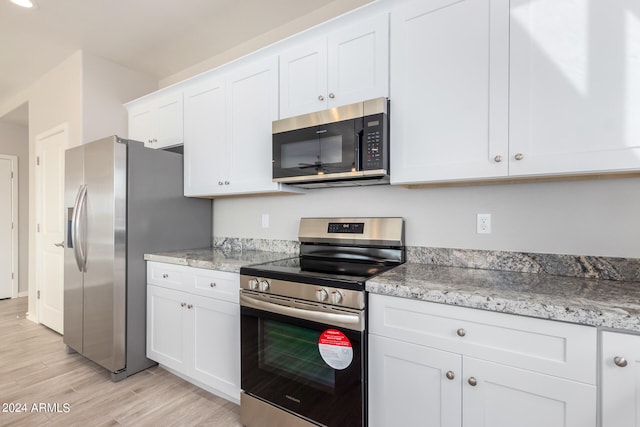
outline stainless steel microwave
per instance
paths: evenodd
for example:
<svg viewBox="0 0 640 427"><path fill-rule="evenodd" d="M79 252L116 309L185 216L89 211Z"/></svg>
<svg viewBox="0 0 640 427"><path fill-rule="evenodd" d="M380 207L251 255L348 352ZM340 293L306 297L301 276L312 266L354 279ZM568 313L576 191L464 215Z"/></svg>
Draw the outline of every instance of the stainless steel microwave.
<svg viewBox="0 0 640 427"><path fill-rule="evenodd" d="M386 97L375 99L276 121L272 123L273 161L273 181L285 183L307 188L383 184L389 184L389 101Z"/></svg>

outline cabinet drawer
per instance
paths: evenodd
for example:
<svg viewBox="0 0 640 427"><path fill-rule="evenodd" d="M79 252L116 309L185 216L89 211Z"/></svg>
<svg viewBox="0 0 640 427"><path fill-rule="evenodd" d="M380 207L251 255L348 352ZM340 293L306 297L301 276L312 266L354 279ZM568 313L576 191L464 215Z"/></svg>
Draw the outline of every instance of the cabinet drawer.
<svg viewBox="0 0 640 427"><path fill-rule="evenodd" d="M192 275L186 267L170 264L154 262L147 262L147 283L179 290L187 290Z"/></svg>
<svg viewBox="0 0 640 427"><path fill-rule="evenodd" d="M379 295L369 295L369 332L375 334L509 365L595 385L596 377L596 328L566 323L420 301Z"/></svg>
<svg viewBox="0 0 640 427"><path fill-rule="evenodd" d="M199 295L216 298L217 299L237 303L239 303L239 291L240 287L238 274L218 271L194 268L195 275L194 292Z"/></svg>

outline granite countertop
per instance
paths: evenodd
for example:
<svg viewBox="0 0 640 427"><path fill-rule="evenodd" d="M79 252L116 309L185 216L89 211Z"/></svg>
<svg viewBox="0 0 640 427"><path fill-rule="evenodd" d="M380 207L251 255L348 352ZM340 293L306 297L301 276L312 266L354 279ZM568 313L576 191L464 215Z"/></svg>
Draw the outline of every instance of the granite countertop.
<svg viewBox="0 0 640 427"><path fill-rule="evenodd" d="M257 264L285 258L291 258L291 254L268 251L252 250L226 250L216 247L212 247L199 249L191 249L180 251L161 252L148 254L144 255L145 260L202 268L235 273L239 272L241 267L252 264Z"/></svg>
<svg viewBox="0 0 640 427"><path fill-rule="evenodd" d="M640 282L590 279L540 274L441 266L412 263L407 263L371 279L366 284L366 288L370 293L394 296L487 310L594 326L606 327L640 332Z"/></svg>

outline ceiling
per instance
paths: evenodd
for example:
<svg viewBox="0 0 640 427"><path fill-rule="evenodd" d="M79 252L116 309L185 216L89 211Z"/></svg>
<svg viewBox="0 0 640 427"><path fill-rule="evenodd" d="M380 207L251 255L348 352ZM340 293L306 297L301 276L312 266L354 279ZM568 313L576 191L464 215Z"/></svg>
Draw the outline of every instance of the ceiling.
<svg viewBox="0 0 640 427"><path fill-rule="evenodd" d="M36 8L24 9L14 5L8 0L0 0L0 102L18 93L79 49L140 71L146 72L161 80L294 20L313 13L332 3L341 2L344 9L344 0L103 0L36 0ZM26 121L26 108L21 108L4 118L15 122Z"/></svg>

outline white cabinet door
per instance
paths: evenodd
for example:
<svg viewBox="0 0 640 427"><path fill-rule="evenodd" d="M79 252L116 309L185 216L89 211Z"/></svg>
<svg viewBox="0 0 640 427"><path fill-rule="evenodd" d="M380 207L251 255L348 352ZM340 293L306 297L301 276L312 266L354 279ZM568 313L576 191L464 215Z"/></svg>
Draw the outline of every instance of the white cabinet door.
<svg viewBox="0 0 640 427"><path fill-rule="evenodd" d="M193 306L190 310L194 318L194 325L189 332L193 337L194 356L191 377L231 397L237 401L240 399L240 308L238 304L226 302L204 297L193 297Z"/></svg>
<svg viewBox="0 0 640 427"><path fill-rule="evenodd" d="M463 392L463 426L468 427L595 427L596 423L596 386L586 384L481 360L465 357L463 361L464 367Z"/></svg>
<svg viewBox="0 0 640 427"><path fill-rule="evenodd" d="M279 58L280 66L280 118L289 117L325 109L327 104L326 98L327 94L327 43L326 38L320 38L302 44L282 53Z"/></svg>
<svg viewBox="0 0 640 427"><path fill-rule="evenodd" d="M387 14L383 14L336 31L324 37L304 42L280 54L280 119L380 97L389 97L389 26Z"/></svg>
<svg viewBox="0 0 640 427"><path fill-rule="evenodd" d="M640 336L611 332L602 332L601 375L601 401L602 427L637 427L640 423Z"/></svg>
<svg viewBox="0 0 640 427"><path fill-rule="evenodd" d="M156 286L148 285L147 290L147 357L170 368L185 372L190 364L189 360L192 353L186 341L185 332L189 323L186 308L186 294L176 291Z"/></svg>
<svg viewBox="0 0 640 427"><path fill-rule="evenodd" d="M209 79L198 83L186 89L184 95L184 196L207 196L219 190L223 184L224 178L228 173L226 158L227 134L225 82L223 77Z"/></svg>
<svg viewBox="0 0 640 427"><path fill-rule="evenodd" d="M278 110L278 60L274 57L244 67L231 72L227 81L227 148L230 154L226 160L230 168L228 177L224 183L226 192L236 194L275 191L279 190L279 184L272 182L272 121L277 120Z"/></svg>
<svg viewBox="0 0 640 427"><path fill-rule="evenodd" d="M392 113L391 134L391 184L398 184L498 177L507 176L508 138L507 132L508 92L508 0L425 0L391 13L391 109Z"/></svg>
<svg viewBox="0 0 640 427"><path fill-rule="evenodd" d="M328 49L327 58L328 64L327 107L331 108L381 97L389 97L389 18L386 13L372 19L366 20L343 30L331 34L328 38Z"/></svg>
<svg viewBox="0 0 640 427"><path fill-rule="evenodd" d="M155 148L162 148L182 144L183 140L183 95L181 90L168 93L160 93L152 97L129 106L129 122L128 131L130 139L144 142L146 147Z"/></svg>
<svg viewBox="0 0 640 427"><path fill-rule="evenodd" d="M369 334L369 426L420 426L461 427L461 398L462 356L455 354L371 334ZM453 378L448 379L447 374Z"/></svg>
<svg viewBox="0 0 640 427"><path fill-rule="evenodd" d="M640 169L640 36L640 20L637 0L621 0L614 2L602 2L586 0L511 0L510 22L510 175L536 175L635 170Z"/></svg>

